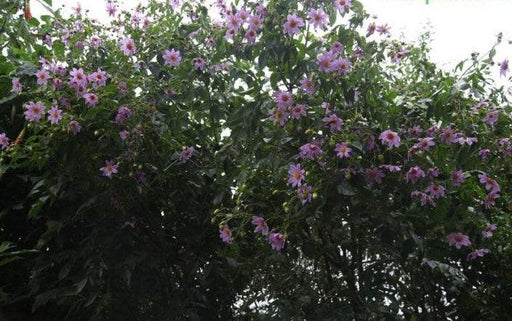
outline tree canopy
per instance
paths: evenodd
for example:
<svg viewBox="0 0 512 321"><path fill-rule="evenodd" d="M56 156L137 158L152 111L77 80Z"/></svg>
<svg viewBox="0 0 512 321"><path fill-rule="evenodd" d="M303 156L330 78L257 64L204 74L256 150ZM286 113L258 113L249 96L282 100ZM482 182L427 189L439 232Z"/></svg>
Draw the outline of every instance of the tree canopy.
<svg viewBox="0 0 512 321"><path fill-rule="evenodd" d="M358 0L302 1L285 0L217 2L210 5L199 1L151 1L126 10L115 1L105 1L110 23L100 23L75 3L72 16L65 17L46 0L50 14L32 18L28 1L15 0L0 4L0 302L1 310L9 320L377 320L507 320L512 302L511 161L512 148L510 92L495 83L495 76L508 77L508 60L495 62L496 46L484 55L474 55L447 73L429 59L429 33L424 34L415 44L391 38L392 27L368 14Z"/></svg>

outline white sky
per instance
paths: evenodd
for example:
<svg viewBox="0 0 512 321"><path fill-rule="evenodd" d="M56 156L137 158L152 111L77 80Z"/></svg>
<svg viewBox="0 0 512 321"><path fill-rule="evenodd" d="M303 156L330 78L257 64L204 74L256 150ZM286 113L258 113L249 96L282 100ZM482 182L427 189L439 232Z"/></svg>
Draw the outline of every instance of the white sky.
<svg viewBox="0 0 512 321"><path fill-rule="evenodd" d="M512 45L508 44L508 40L512 40L512 25L510 16L512 12L512 0L430 0L428 6L425 0L361 0L368 13L378 16L377 23L388 23L391 27L392 36L398 38L402 37L407 40L412 41L416 40L429 22L433 33L432 51L431 55L433 60L445 69L451 69L461 60L469 57L472 52L476 51L485 54L494 42L498 33L503 31L504 41L498 48L496 60L501 61L505 58L512 58ZM102 21L108 21L105 5L105 0L87 0L81 2L82 9L90 9L90 15ZM66 3L65 13L69 13L77 1L53 0L53 9L59 8ZM44 12L41 5L35 0L31 1L33 14L37 16ZM127 0L123 2L130 8L135 6L140 1L132 0ZM498 73L498 67L496 67L496 76Z"/></svg>

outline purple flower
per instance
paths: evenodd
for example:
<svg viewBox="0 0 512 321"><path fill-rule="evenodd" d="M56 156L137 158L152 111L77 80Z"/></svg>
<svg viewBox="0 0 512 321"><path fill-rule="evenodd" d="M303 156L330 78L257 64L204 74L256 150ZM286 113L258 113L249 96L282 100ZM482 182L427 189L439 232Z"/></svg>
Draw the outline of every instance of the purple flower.
<svg viewBox="0 0 512 321"><path fill-rule="evenodd" d="M302 185L302 182L305 178L305 170L301 168L301 167L300 163L296 165L290 165L290 167L288 171L289 176L288 183L289 184L293 187L298 187Z"/></svg>
<svg viewBox="0 0 512 321"><path fill-rule="evenodd" d="M420 180L420 179L425 177L425 173L424 172L420 167L416 166L410 168L408 172L406 174L406 181L409 183L415 183Z"/></svg>
<svg viewBox="0 0 512 321"><path fill-rule="evenodd" d="M336 67L334 63L335 59L334 54L331 52L327 52L317 57L317 63L319 67L319 71L322 72L329 72L334 71Z"/></svg>
<svg viewBox="0 0 512 321"><path fill-rule="evenodd" d="M74 68L70 72L69 84L76 89L78 85L87 86L87 77L84 72L82 68L78 69Z"/></svg>
<svg viewBox="0 0 512 321"><path fill-rule="evenodd" d="M383 168L393 173L401 171L402 167L397 165L388 165L384 164L386 165L380 165L379 168Z"/></svg>
<svg viewBox="0 0 512 321"><path fill-rule="evenodd" d="M478 176L480 183L486 184L485 185L486 190L490 190L493 192L500 192L500 187L496 180L489 177L484 173L483 174L479 174Z"/></svg>
<svg viewBox="0 0 512 321"><path fill-rule="evenodd" d="M3 151L5 149L9 146L9 142L11 140L7 137L5 133L0 133L0 147Z"/></svg>
<svg viewBox="0 0 512 321"><path fill-rule="evenodd" d="M36 72L37 82L38 85L42 85L43 86L47 84L48 79L50 79L51 78L49 74L46 70L42 69L41 69Z"/></svg>
<svg viewBox="0 0 512 321"><path fill-rule="evenodd" d="M386 176L385 175L382 171L377 168L368 168L367 170L366 168L366 173L365 178L368 185L371 186L375 183L379 184L382 183L382 178Z"/></svg>
<svg viewBox="0 0 512 321"><path fill-rule="evenodd" d="M490 125L494 125L498 120L498 111L490 111L484 116L483 121L488 124Z"/></svg>
<svg viewBox="0 0 512 321"><path fill-rule="evenodd" d="M275 124L279 124L281 127L285 125L287 120L288 115L287 111L284 108L276 107L270 110L269 109L269 114L270 118Z"/></svg>
<svg viewBox="0 0 512 321"><path fill-rule="evenodd" d="M84 98L86 103L89 107L93 107L97 105L98 103L98 98L96 94L92 93L87 93L83 95L83 99Z"/></svg>
<svg viewBox="0 0 512 321"><path fill-rule="evenodd" d="M454 246L458 249L459 249L463 246L469 246L472 244L471 243L468 236L463 234L459 232L455 233L450 233L447 237L449 241L449 246Z"/></svg>
<svg viewBox="0 0 512 321"><path fill-rule="evenodd" d="M69 131L73 132L74 135L76 135L80 132L82 128L80 124L76 121L75 120L71 120L68 124L67 126L68 130Z"/></svg>
<svg viewBox="0 0 512 321"><path fill-rule="evenodd" d="M62 110L61 110L56 106L52 106L48 112L48 119L49 119L51 124L58 124L62 119Z"/></svg>
<svg viewBox="0 0 512 321"><path fill-rule="evenodd" d="M335 60L333 63L334 67L338 72L339 74L344 75L349 73L351 69L351 63L348 59L340 58L342 59Z"/></svg>
<svg viewBox="0 0 512 321"><path fill-rule="evenodd" d="M509 70L509 60L507 59L505 59L501 62L500 67L500 76L506 76L506 75Z"/></svg>
<svg viewBox="0 0 512 321"><path fill-rule="evenodd" d="M309 13L308 16L310 20L308 21L316 28L323 28L327 21L328 16L322 8L316 9L312 8Z"/></svg>
<svg viewBox="0 0 512 321"><path fill-rule="evenodd" d="M381 36L384 35L390 35L390 31L391 27L386 24L378 26L377 26L376 30Z"/></svg>
<svg viewBox="0 0 512 321"><path fill-rule="evenodd" d="M483 231L482 232L482 237L487 238L489 238L493 236L493 232L497 229L497 224L491 223L493 224L488 224L485 230Z"/></svg>
<svg viewBox="0 0 512 321"><path fill-rule="evenodd" d="M283 26L283 31L291 36L292 36L299 33L300 32L299 28L304 26L304 23L302 19L295 14L289 14L287 17L287 21Z"/></svg>
<svg viewBox="0 0 512 321"><path fill-rule="evenodd" d="M116 13L117 9L117 5L109 1L107 4L106 9L110 17L114 17Z"/></svg>
<svg viewBox="0 0 512 321"><path fill-rule="evenodd" d="M311 79L307 78L305 78L300 81L301 87L301 89L305 91L306 93L310 95L314 94L314 85Z"/></svg>
<svg viewBox="0 0 512 321"><path fill-rule="evenodd" d="M125 55L134 55L136 52L136 47L133 39L129 38L126 38L121 41L120 46L121 49Z"/></svg>
<svg viewBox="0 0 512 321"><path fill-rule="evenodd" d="M22 86L19 78L13 78L12 81L12 91L16 93L20 93L22 90Z"/></svg>
<svg viewBox="0 0 512 321"><path fill-rule="evenodd" d="M205 64L206 64L204 59L202 58L196 58L192 60L194 61L193 62L194 68L200 70L204 70L205 68Z"/></svg>
<svg viewBox="0 0 512 321"><path fill-rule="evenodd" d="M384 131L380 134L379 139L381 140L382 144L386 145L390 148L395 147L399 147L400 142L400 138L397 133L392 131L388 129Z"/></svg>
<svg viewBox="0 0 512 321"><path fill-rule="evenodd" d="M322 121L329 126L331 132L340 131L343 124L343 120L333 113L328 116L323 118Z"/></svg>
<svg viewBox="0 0 512 321"><path fill-rule="evenodd" d="M163 59L165 60L165 64L172 66L178 66L180 63L182 58L179 50L178 51L173 48L169 51L170 50L165 50L163 54Z"/></svg>
<svg viewBox="0 0 512 321"><path fill-rule="evenodd" d="M456 143L458 140L458 134L450 128L448 127L441 133L439 137L441 141L445 142L446 143Z"/></svg>
<svg viewBox="0 0 512 321"><path fill-rule="evenodd" d="M308 185L301 185L297 190L297 196L299 200L301 200L302 205L306 204L307 203L311 203L312 197L312 187Z"/></svg>
<svg viewBox="0 0 512 321"><path fill-rule="evenodd" d="M487 159L488 157L491 153L489 149L481 149L480 151L479 149L478 156L483 159Z"/></svg>
<svg viewBox="0 0 512 321"><path fill-rule="evenodd" d="M486 209L490 209L492 207L496 205L495 201L500 195L496 192L493 191L488 194L487 195L484 202L484 205Z"/></svg>
<svg viewBox="0 0 512 321"><path fill-rule="evenodd" d="M118 173L118 165L114 164L113 160L105 160L105 166L101 168L100 169L104 176L108 177L110 180L112 177L112 175Z"/></svg>
<svg viewBox="0 0 512 321"><path fill-rule="evenodd" d="M191 158L195 150L194 147L190 146L188 146L181 152L180 152L179 156L179 160L182 162L186 162L187 160Z"/></svg>
<svg viewBox="0 0 512 321"><path fill-rule="evenodd" d="M219 230L219 236L222 240L223 242L228 244L232 244L232 233L227 223L221 228Z"/></svg>
<svg viewBox="0 0 512 321"><path fill-rule="evenodd" d="M25 104L26 111L24 112L25 118L26 120L35 122L39 122L41 118L45 111L45 107L43 103L39 101L35 103L33 102L29 102L26 106Z"/></svg>
<svg viewBox="0 0 512 321"><path fill-rule="evenodd" d="M125 123L128 117L130 117L132 114L131 110L128 107L122 106L118 108L117 114L115 120L117 125L121 125Z"/></svg>
<svg viewBox="0 0 512 321"><path fill-rule="evenodd" d="M334 7L338 9L341 13L348 11L351 5L351 0L334 0Z"/></svg>
<svg viewBox="0 0 512 321"><path fill-rule="evenodd" d="M253 231L256 233L261 232L262 235L268 235L269 230L268 226L263 217L256 216L252 216L252 220L251 223L256 226L255 230Z"/></svg>
<svg viewBox="0 0 512 321"><path fill-rule="evenodd" d="M433 138L431 137L425 137L427 138L423 138L419 139L419 142L414 146L416 146L420 149L425 151L429 151L431 148L431 147L435 146L435 143Z"/></svg>
<svg viewBox="0 0 512 321"><path fill-rule="evenodd" d="M298 104L290 108L290 114L291 118L298 119L299 119L304 116L306 116L306 112L307 106L304 104Z"/></svg>
<svg viewBox="0 0 512 321"><path fill-rule="evenodd" d="M283 248L286 240L286 238L283 234L275 232L271 232L269 236L269 242L271 245L272 249L279 251L280 250Z"/></svg>
<svg viewBox="0 0 512 321"><path fill-rule="evenodd" d="M474 251L469 253L467 257L468 260L474 260L478 257L482 257L490 252L489 251L488 249L478 249Z"/></svg>
<svg viewBox="0 0 512 321"><path fill-rule="evenodd" d="M313 159L322 155L323 152L320 147L313 143L307 143L300 147L299 158L306 159Z"/></svg>
<svg viewBox="0 0 512 321"><path fill-rule="evenodd" d="M444 186L431 183L424 192L428 193L431 197L436 198L440 198L445 196L445 190Z"/></svg>
<svg viewBox="0 0 512 321"><path fill-rule="evenodd" d="M352 150L351 148L346 145L347 144L343 142L341 143L336 144L334 151L337 153L337 157L341 158L341 159L350 157L350 155L349 155Z"/></svg>
<svg viewBox="0 0 512 321"><path fill-rule="evenodd" d="M274 100L279 108L286 108L292 105L293 103L293 98L291 93L285 92L279 92L281 91L274 93Z"/></svg>
<svg viewBox="0 0 512 321"><path fill-rule="evenodd" d="M463 183L465 179L462 170L456 170L458 171L453 171L450 173L450 177L451 181L454 186L459 186Z"/></svg>

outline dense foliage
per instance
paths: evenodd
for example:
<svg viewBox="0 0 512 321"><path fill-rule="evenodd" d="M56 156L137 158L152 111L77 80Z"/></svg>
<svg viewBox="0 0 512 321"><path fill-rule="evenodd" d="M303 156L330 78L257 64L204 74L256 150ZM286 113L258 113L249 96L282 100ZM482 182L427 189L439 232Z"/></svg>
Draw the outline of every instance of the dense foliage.
<svg viewBox="0 0 512 321"><path fill-rule="evenodd" d="M154 1L123 11L114 0L104 3L111 19L107 26L94 20L76 3L73 16L64 18L59 10L38 19L32 17L25 1L12 1L1 4L0 107L0 305L9 320L208 320L212 319L271 320L458 320L475 319L504 320L512 303L510 210L511 124L509 93L493 82L494 75L508 76L508 60L495 64L495 47L483 57L473 56L449 73L440 70L428 58L428 33L413 45L391 39L389 25L370 17L358 1L338 0L334 2L275 0L259 3L247 2L204 4L200 2Z"/></svg>

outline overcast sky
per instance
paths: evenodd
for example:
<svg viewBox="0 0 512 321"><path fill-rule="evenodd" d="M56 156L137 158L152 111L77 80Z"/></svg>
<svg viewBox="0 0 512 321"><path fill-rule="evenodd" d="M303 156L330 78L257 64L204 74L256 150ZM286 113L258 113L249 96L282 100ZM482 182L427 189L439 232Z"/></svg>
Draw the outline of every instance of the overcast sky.
<svg viewBox="0 0 512 321"><path fill-rule="evenodd" d="M387 23L391 26L392 35L397 38L404 37L405 40L415 41L428 23L430 23L433 34L432 50L431 54L433 60L446 69L452 69L457 62L470 56L472 52L477 51L483 53L487 52L494 42L498 33L503 31L504 37L504 42L498 49L496 59L500 61L508 57L512 58L512 45L508 45L508 40L512 39L512 25L510 16L512 12L512 0L429 0L430 4L426 4L426 0L361 0L367 11L377 16L378 22ZM82 8L90 10L93 16L101 20L106 20L105 0L88 0L81 2ZM53 0L53 7L57 8L66 3L65 12L70 12L70 7L74 6L77 2L68 0ZM44 12L36 0L32 0L33 13L37 15ZM127 0L123 2L129 7L133 7L139 2L134 0Z"/></svg>

